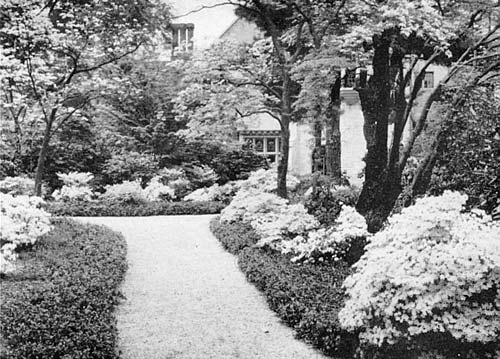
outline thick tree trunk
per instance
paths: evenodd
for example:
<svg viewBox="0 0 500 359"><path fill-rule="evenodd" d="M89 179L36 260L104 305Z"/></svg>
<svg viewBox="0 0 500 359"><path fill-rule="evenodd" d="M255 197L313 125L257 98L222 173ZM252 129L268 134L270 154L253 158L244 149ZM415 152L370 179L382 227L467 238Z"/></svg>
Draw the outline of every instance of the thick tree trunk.
<svg viewBox="0 0 500 359"><path fill-rule="evenodd" d="M389 36L383 35L374 39L373 75L366 88L358 90L360 96L362 109L364 117L364 133L367 145L367 153L365 159L365 181L356 207L359 213L363 215L367 221L369 231L374 232L379 230L390 213L401 191L399 178L395 178L394 173L389 174L387 169L388 159L388 148L387 150L389 117L391 110L390 96L391 92L391 77Z"/></svg>
<svg viewBox="0 0 500 359"><path fill-rule="evenodd" d="M341 82L340 73L336 73L337 77L335 82L332 86L330 96L330 103L327 112L326 149L325 153L326 169L326 174L332 178L340 181L342 175L341 164L341 144L340 121L340 107L341 103L340 94Z"/></svg>
<svg viewBox="0 0 500 359"><path fill-rule="evenodd" d="M42 145L39 152L35 176L35 196L42 196L42 183L44 175L45 168L45 164L47 156L51 134L51 121L46 126L43 137Z"/></svg>

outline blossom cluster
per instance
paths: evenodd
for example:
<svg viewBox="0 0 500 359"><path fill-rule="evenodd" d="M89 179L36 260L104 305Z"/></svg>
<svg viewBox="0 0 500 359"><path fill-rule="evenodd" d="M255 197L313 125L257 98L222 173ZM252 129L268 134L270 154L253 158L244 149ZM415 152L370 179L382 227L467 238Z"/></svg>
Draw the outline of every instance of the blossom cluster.
<svg viewBox="0 0 500 359"><path fill-rule="evenodd" d="M209 187L200 188L192 192L183 198L184 201L225 201L232 198L240 188L243 181L239 180L240 181L232 181L225 184L221 186L217 184L215 184Z"/></svg>
<svg viewBox="0 0 500 359"><path fill-rule="evenodd" d="M332 227L315 229L307 232L306 236L297 236L288 241L283 241L280 245L280 249L282 253L293 253L292 261L308 261L323 260L327 255L331 260L336 261L344 259L350 248L354 240L369 237L366 221L353 207L347 206L343 206L339 215Z"/></svg>
<svg viewBox="0 0 500 359"><path fill-rule="evenodd" d="M277 172L276 168L267 169L260 169L256 171L252 172L248 179L242 183L242 190L252 191L267 192L271 193L276 192L277 186ZM287 189L292 190L296 189L300 182L298 178L288 173L287 178Z"/></svg>
<svg viewBox="0 0 500 359"><path fill-rule="evenodd" d="M20 196L14 196L2 193L0 196L0 242L1 246L0 255L0 273L4 273L13 270L13 262L16 257L14 250L21 245L32 245L43 235L51 231L50 214L41 208L43 201L40 197Z"/></svg>
<svg viewBox="0 0 500 359"><path fill-rule="evenodd" d="M497 340L500 332L500 225L496 224L483 212L463 213L463 207L468 197L449 191L440 196L420 199L416 204L391 217L386 228L372 237L364 255L354 266L355 272L344 283L349 298L339 314L340 325L349 330L358 330L362 341L371 345L394 344L401 340L409 340L420 335L436 332L445 332L458 340L470 342L489 342Z"/></svg>
<svg viewBox="0 0 500 359"><path fill-rule="evenodd" d="M175 196L175 189L162 183L161 182L161 176L154 176L150 181L143 191L143 195L146 200L150 201L154 201L162 199L173 199Z"/></svg>
<svg viewBox="0 0 500 359"><path fill-rule="evenodd" d="M89 185L90 181L95 177L91 173L87 172L86 173L78 172L70 172L66 174L62 173L57 173L58 178L63 182L62 188L56 190L52 193L52 197L56 200L81 199L84 200L90 200L94 194L92 190Z"/></svg>
<svg viewBox="0 0 500 359"><path fill-rule="evenodd" d="M19 195L34 195L34 191L35 185L34 180L27 177L18 176L14 177L7 177L0 181L0 192L9 194L14 196Z"/></svg>

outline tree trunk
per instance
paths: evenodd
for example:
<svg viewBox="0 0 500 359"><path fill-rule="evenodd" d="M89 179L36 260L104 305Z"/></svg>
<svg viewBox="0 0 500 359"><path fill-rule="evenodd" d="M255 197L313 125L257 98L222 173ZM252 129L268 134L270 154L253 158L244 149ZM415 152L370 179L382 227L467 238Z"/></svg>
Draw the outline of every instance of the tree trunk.
<svg viewBox="0 0 500 359"><path fill-rule="evenodd" d="M330 103L328 107L327 114L326 145L325 157L326 167L326 174L332 178L337 180L340 182L342 174L341 167L341 144L340 121L340 109L341 101L340 96L341 80L340 73L337 71L335 83L332 86L330 96Z"/></svg>
<svg viewBox="0 0 500 359"><path fill-rule="evenodd" d="M36 170L35 175L35 195L42 197L42 183L44 175L45 168L45 164L47 156L50 141L51 137L51 133L52 121L49 121L46 126L43 137L42 145L40 149L38 157Z"/></svg>
<svg viewBox="0 0 500 359"><path fill-rule="evenodd" d="M291 103L291 80L285 65L283 65L282 73L283 79L281 105L281 149L280 160L278 164L277 191L278 197L287 198L287 191L286 180L288 169L288 164L290 145L290 131L289 127L291 119L292 108Z"/></svg>
<svg viewBox="0 0 500 359"><path fill-rule="evenodd" d="M312 171L313 173L322 172L323 170L323 161L321 153L322 152L321 147L322 122L317 120L314 124L314 140L315 142L312 157Z"/></svg>
<svg viewBox="0 0 500 359"><path fill-rule="evenodd" d="M387 169L388 157L388 148L387 150L389 117L391 110L390 97L391 93L390 46L389 36L385 33L374 39L373 75L370 79L366 88L358 89L364 118L364 134L367 145L367 153L365 159L365 181L356 207L357 211L365 217L370 232L375 232L379 230L390 213L401 191L399 179L393 173L389 174Z"/></svg>

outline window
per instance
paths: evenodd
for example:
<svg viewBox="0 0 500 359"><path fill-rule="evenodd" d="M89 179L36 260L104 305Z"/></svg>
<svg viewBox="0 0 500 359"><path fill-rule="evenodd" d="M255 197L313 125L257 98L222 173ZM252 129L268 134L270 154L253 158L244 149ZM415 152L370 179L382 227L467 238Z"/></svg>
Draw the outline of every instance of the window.
<svg viewBox="0 0 500 359"><path fill-rule="evenodd" d="M276 136L244 136L243 139L247 148L255 151L267 158L271 163L275 162L278 158L280 151L280 138Z"/></svg>
<svg viewBox="0 0 500 359"><path fill-rule="evenodd" d="M172 24L172 54L189 52L193 50L193 44L194 24Z"/></svg>
<svg viewBox="0 0 500 359"><path fill-rule="evenodd" d="M424 76L423 87L424 89L434 88L434 73L432 72L425 72Z"/></svg>

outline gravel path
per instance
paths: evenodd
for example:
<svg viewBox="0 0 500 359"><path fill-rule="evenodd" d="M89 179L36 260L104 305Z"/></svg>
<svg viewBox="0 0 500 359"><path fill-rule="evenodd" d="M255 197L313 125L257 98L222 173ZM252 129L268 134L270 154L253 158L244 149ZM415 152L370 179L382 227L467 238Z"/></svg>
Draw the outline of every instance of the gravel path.
<svg viewBox="0 0 500 359"><path fill-rule="evenodd" d="M209 231L209 222L212 216L163 216L157 217L109 218L78 218L82 221L105 225L124 234L128 244L128 254L129 268L122 289L126 299L118 308L117 315L120 347L123 359L203 359L248 358L277 359L326 358L306 344L295 339L291 329L280 323L279 318L268 308L262 295L248 282L238 268L235 257L225 251Z"/></svg>

